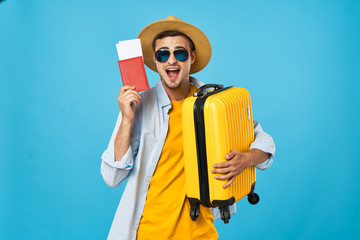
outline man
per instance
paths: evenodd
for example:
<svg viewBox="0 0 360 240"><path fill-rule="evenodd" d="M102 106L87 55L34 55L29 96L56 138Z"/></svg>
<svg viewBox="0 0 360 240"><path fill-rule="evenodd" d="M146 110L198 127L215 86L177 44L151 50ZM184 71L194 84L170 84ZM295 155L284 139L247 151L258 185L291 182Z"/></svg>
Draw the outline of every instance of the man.
<svg viewBox="0 0 360 240"><path fill-rule="evenodd" d="M108 239L218 239L218 235L214 226L214 219L218 218L218 212L201 206L200 215L197 221L192 221L189 215L190 206L186 196L182 144L181 107L185 98L192 95L203 83L188 75L199 71L205 67L211 58L211 45L204 33L196 27L175 17L169 17L164 20L155 22L145 27L138 36L141 39L145 64L151 69L159 73L161 78L154 88L139 94L133 86L123 86L120 90L118 100L120 109L120 113L108 147L102 156L101 172L106 183L111 187L116 187L127 178L128 181L120 202L109 234ZM227 180L224 187L230 186L235 177L248 167L255 165L262 170L271 166L275 150L274 144L271 137L263 132L259 124L254 122L255 141L251 144L249 152L245 153L234 151L223 157L228 161L216 164L212 170L216 179Z"/></svg>

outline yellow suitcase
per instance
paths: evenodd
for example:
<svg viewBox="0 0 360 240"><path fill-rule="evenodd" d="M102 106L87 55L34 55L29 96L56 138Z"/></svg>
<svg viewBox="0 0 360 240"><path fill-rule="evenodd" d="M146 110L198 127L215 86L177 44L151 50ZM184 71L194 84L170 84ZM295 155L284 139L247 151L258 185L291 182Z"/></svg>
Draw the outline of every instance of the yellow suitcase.
<svg viewBox="0 0 360 240"><path fill-rule="evenodd" d="M225 223L229 223L230 215L229 206L246 196L251 204L257 204L260 198L254 191L256 178L255 167L249 167L244 172L237 176L235 180L230 186L225 189L222 187L226 182L223 180L216 180L211 172L213 164L220 162L226 161L225 156L233 150L244 152L248 151L250 145L254 139L253 124L251 102L249 93L246 89L237 87L229 87L225 88L221 85L211 84L207 84L198 89L192 97L187 98L184 102L182 110L185 170L187 194L191 206L190 215L195 222L199 214L201 204L207 207L220 207L221 217Z"/></svg>

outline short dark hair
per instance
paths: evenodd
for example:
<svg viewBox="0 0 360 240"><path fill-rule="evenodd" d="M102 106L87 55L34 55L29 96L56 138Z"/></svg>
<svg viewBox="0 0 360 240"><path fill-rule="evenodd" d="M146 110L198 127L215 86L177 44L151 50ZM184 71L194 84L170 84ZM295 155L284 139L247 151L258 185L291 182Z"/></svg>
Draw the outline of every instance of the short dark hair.
<svg viewBox="0 0 360 240"><path fill-rule="evenodd" d="M185 34L181 32L172 30L168 30L170 31L166 31L162 32L155 36L155 37L152 44L153 49L155 52L155 44L156 40L166 38L164 37L169 37L182 36L186 38L189 42L189 45L192 52L195 51L195 46L192 40Z"/></svg>

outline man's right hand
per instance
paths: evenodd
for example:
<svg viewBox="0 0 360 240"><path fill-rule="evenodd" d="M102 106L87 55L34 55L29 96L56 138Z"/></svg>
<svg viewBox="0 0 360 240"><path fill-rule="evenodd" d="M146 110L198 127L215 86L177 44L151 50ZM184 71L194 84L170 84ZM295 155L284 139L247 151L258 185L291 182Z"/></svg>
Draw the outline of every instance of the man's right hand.
<svg viewBox="0 0 360 240"><path fill-rule="evenodd" d="M134 101L136 104L140 104L141 97L137 91L135 91L135 87L131 86L123 86L120 90L119 96L118 97L118 101L120 109L122 116L122 120L117 133L116 137L114 141L114 145L115 161L120 161L125 154L130 145L131 128L132 122L134 118L135 112L135 106Z"/></svg>
<svg viewBox="0 0 360 240"><path fill-rule="evenodd" d="M128 123L132 123L134 116L135 110L135 106L134 102L136 102L136 104L140 104L141 97L137 91L135 91L135 87L126 85L126 86L121 87L120 92L118 97L118 101L121 113L122 113L122 121L124 121Z"/></svg>

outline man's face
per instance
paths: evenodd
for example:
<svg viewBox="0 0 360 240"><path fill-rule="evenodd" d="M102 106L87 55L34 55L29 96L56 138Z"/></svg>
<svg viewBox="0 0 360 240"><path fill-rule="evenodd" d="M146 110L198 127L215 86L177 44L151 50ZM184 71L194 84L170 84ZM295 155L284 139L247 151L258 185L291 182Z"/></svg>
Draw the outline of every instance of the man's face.
<svg viewBox="0 0 360 240"><path fill-rule="evenodd" d="M163 62L164 63L159 62L155 59L155 55L153 55L153 59L155 63L164 85L168 88L171 89L181 88L184 84L189 82L189 75L191 66L195 60L195 52L191 52L188 40L182 36L177 36L173 37L166 37L162 39L157 39L155 43L155 52L160 49L169 50L171 53L167 61ZM184 62L177 60L172 52L179 49L186 49L189 54L189 58Z"/></svg>

